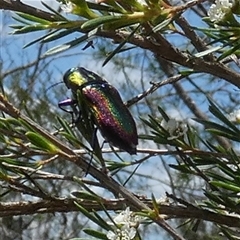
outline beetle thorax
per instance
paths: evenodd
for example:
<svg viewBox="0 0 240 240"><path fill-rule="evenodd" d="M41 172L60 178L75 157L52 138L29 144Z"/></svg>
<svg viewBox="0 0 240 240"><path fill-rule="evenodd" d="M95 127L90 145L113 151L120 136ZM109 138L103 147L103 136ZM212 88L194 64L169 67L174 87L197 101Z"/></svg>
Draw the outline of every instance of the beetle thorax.
<svg viewBox="0 0 240 240"><path fill-rule="evenodd" d="M75 71L76 72L72 72L69 76L69 83L73 85L78 86L78 87L87 82L86 78L83 77L79 72Z"/></svg>

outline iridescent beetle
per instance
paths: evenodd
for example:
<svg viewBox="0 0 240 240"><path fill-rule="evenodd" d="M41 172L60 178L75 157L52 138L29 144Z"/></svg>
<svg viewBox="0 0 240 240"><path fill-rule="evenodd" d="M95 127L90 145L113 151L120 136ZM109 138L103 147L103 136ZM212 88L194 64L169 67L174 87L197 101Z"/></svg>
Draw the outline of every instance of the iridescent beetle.
<svg viewBox="0 0 240 240"><path fill-rule="evenodd" d="M68 70L65 74L63 80L66 85L72 92L74 98L63 101L58 104L60 108L70 105L79 108L79 115L84 114L83 118L85 121L92 121L100 131L102 135L110 144L119 148L131 154L136 154L136 147L138 143L137 130L134 120L128 109L124 104L117 90L105 80L96 74L81 67L76 67ZM80 117L79 121L81 121Z"/></svg>

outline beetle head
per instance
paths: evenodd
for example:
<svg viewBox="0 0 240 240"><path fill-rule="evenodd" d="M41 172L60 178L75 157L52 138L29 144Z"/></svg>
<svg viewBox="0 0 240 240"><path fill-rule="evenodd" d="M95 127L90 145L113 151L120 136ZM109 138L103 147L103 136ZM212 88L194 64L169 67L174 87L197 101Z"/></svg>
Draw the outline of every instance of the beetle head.
<svg viewBox="0 0 240 240"><path fill-rule="evenodd" d="M88 81L85 77L84 71L85 69L78 67L74 68L72 68L67 71L64 75L63 80L65 84L67 87L68 88L72 90L76 90L83 84Z"/></svg>
<svg viewBox="0 0 240 240"><path fill-rule="evenodd" d="M96 81L102 82L106 82L106 81L96 74L84 68L80 67L76 67L68 70L64 75L63 80L66 86L73 91L77 91L84 83Z"/></svg>

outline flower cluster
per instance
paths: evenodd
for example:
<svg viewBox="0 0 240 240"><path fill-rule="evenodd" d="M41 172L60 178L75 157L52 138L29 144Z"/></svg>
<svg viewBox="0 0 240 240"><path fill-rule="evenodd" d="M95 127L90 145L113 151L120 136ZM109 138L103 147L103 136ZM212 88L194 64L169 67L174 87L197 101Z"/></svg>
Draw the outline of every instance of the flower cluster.
<svg viewBox="0 0 240 240"><path fill-rule="evenodd" d="M208 12L208 15L211 21L214 22L218 22L223 20L226 15L226 14L230 12L233 5L234 4L228 1L230 0L216 0L215 4L212 4Z"/></svg>
<svg viewBox="0 0 240 240"><path fill-rule="evenodd" d="M234 111L228 115L228 119L230 122L237 123L239 124L240 122L240 109Z"/></svg>
<svg viewBox="0 0 240 240"><path fill-rule="evenodd" d="M188 129L187 124L178 121L174 119L169 119L168 121L164 120L162 120L161 125L169 134L170 136L166 139L171 140L176 139L180 137L185 135Z"/></svg>
<svg viewBox="0 0 240 240"><path fill-rule="evenodd" d="M73 11L73 3L72 3L69 1L61 1L60 3L60 7L63 12L70 13Z"/></svg>
<svg viewBox="0 0 240 240"><path fill-rule="evenodd" d="M131 212L129 207L127 207L125 211L122 212L113 219L114 223L115 223L116 229L113 231L109 231L107 234L107 238L110 240L130 240L135 238L137 232L136 228L138 227L140 221L140 217L136 216L132 211Z"/></svg>

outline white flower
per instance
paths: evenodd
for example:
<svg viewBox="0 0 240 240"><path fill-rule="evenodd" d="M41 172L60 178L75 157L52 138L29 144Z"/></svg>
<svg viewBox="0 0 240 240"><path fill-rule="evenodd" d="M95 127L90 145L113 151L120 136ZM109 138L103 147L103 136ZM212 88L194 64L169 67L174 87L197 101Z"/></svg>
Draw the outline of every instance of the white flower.
<svg viewBox="0 0 240 240"><path fill-rule="evenodd" d="M219 22L219 21L223 20L224 16L230 11L233 4L228 1L230 0L216 0L216 4L212 4L208 12L208 15L211 21L214 22Z"/></svg>
<svg viewBox="0 0 240 240"><path fill-rule="evenodd" d="M130 240L134 238L137 232L136 228L138 227L140 221L140 217L134 215L134 214L130 209L128 206L125 211L120 212L113 220L114 222L118 227L113 231L109 231L107 234L107 238L110 240Z"/></svg>
<svg viewBox="0 0 240 240"><path fill-rule="evenodd" d="M120 212L114 219L114 222L117 224L122 224L129 223L131 218L132 212L131 212L129 207L127 207L125 211Z"/></svg>
<svg viewBox="0 0 240 240"><path fill-rule="evenodd" d="M116 230L116 232L110 231L108 231L107 235L106 235L109 240L118 240L119 236L117 235L119 235L118 232L120 231Z"/></svg>
<svg viewBox="0 0 240 240"><path fill-rule="evenodd" d="M169 119L168 121L162 120L161 125L169 134L171 136L166 139L171 140L179 138L181 136L185 135L188 129L186 124L182 122L177 121L174 119Z"/></svg>
<svg viewBox="0 0 240 240"><path fill-rule="evenodd" d="M107 238L110 240L130 240L134 238L136 234L136 229L134 227L130 227L130 225L128 224L126 224L122 226L121 229L117 229L113 232L114 231L109 231L107 234Z"/></svg>
<svg viewBox="0 0 240 240"><path fill-rule="evenodd" d="M239 123L240 123L240 109L236 110L229 114L228 119L230 122Z"/></svg>
<svg viewBox="0 0 240 240"><path fill-rule="evenodd" d="M73 10L73 3L72 3L69 1L63 1L65 2L61 2L60 5L61 10L67 13L71 13Z"/></svg>
<svg viewBox="0 0 240 240"><path fill-rule="evenodd" d="M121 225L128 224L131 226L138 226L140 221L143 219L141 217L136 215L132 212L132 210L131 212L129 207L127 207L124 211L120 212L113 220L117 225Z"/></svg>

